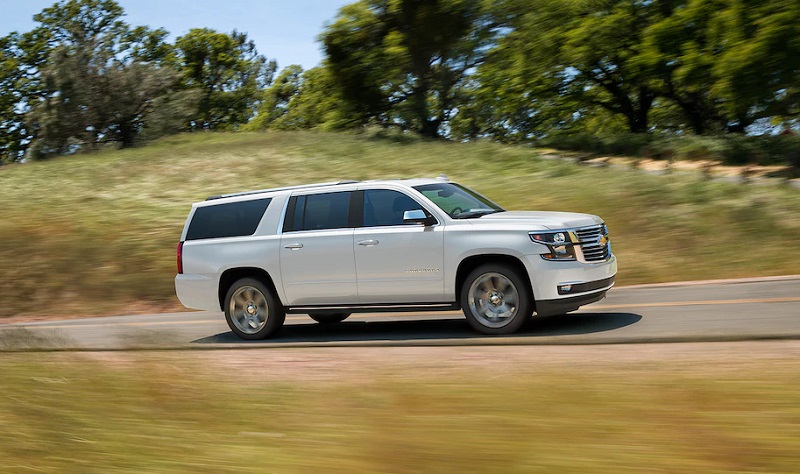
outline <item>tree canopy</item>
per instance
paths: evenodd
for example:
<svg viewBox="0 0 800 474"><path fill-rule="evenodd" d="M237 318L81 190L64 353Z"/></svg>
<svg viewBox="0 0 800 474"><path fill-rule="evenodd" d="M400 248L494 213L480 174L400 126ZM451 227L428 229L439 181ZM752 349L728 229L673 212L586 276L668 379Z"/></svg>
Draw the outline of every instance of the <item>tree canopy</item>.
<svg viewBox="0 0 800 474"><path fill-rule="evenodd" d="M478 0L429 1L425 0L363 0L344 7L336 20L326 28L321 37L327 56L327 64L344 100L350 104L362 123L372 120L412 130L428 137L439 137L442 126L450 120L462 100L461 94L470 74L483 60L497 33L497 26L489 8L490 3Z"/></svg>
<svg viewBox="0 0 800 474"><path fill-rule="evenodd" d="M122 8L113 0L63 0L35 15L36 29L0 38L0 162L45 157L113 144L124 148L145 139L183 130L340 129L377 125L433 138L524 142L578 134L755 134L800 128L800 3L795 0L399 0L358 0L341 8L318 37L326 57L320 66L305 70L294 64L278 72L277 64L259 53L247 34L195 27L171 43L165 29L127 25Z"/></svg>
<svg viewBox="0 0 800 474"><path fill-rule="evenodd" d="M249 121L255 113L260 90L270 83L276 65L258 53L253 42L243 32L221 33L206 29L194 29L170 45L167 31L143 26L134 27L123 21L124 10L114 0L63 0L33 16L38 26L27 33L11 33L0 41L0 162L21 160L25 155L35 159L113 144L127 148L144 136L156 136L182 130L235 128Z"/></svg>

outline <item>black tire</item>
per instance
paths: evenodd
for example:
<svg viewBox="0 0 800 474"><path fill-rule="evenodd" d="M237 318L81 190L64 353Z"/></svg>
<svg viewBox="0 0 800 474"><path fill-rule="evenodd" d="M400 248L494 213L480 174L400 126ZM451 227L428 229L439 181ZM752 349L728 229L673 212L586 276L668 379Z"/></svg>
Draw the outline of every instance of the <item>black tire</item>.
<svg viewBox="0 0 800 474"><path fill-rule="evenodd" d="M309 313L309 316L315 321L321 324L333 324L338 323L343 321L351 315L351 313L343 313Z"/></svg>
<svg viewBox="0 0 800 474"><path fill-rule="evenodd" d="M477 331L489 335L502 335L511 334L519 330L531 317L533 310L533 298L531 290L526 281L517 270L506 264L499 263L481 265L472 271L467 277L460 291L460 301L462 309L470 326Z"/></svg>
<svg viewBox="0 0 800 474"><path fill-rule="evenodd" d="M226 295L224 307L226 320L231 331L241 338L247 340L258 340L267 338L272 336L280 330L285 320L285 312L278 299L274 294L262 281L251 278L244 278L235 282L229 289Z"/></svg>

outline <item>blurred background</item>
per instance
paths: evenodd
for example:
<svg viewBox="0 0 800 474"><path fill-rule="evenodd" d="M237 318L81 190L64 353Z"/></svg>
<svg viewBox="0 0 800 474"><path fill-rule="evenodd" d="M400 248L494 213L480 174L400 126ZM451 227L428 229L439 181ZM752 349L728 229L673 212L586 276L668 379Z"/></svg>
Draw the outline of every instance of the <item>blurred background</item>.
<svg viewBox="0 0 800 474"><path fill-rule="evenodd" d="M322 181L447 175L509 208L588 212L605 218L620 263L619 284L797 274L800 221L800 4L797 0L297 0L293 1L1 0L0 27L0 323L184 310L174 295L176 247L191 203L224 193ZM800 459L798 346L796 342L550 347L426 347L82 353L6 352L65 347L59 335L5 326L0 334L0 472L533 472L797 472Z"/></svg>

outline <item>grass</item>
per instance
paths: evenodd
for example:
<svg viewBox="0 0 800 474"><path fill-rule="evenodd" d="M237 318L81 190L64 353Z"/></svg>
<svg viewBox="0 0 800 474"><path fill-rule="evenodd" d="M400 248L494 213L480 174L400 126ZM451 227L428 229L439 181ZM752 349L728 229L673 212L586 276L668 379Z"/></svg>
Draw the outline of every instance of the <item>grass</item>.
<svg viewBox="0 0 800 474"><path fill-rule="evenodd" d="M503 365L448 359L448 348L429 349L428 359L397 348L387 365L377 353L367 354L356 369L336 362L346 354L326 349L321 352L268 350L233 353L199 353L47 354L4 354L0 359L3 394L0 398L0 472L158 472L163 473L292 472L496 472L691 473L756 472L795 473L800 462L800 372L795 353L764 357L757 351L729 359L707 354L686 356L683 348L671 355L631 360L609 355L620 347L575 349L589 352L584 362L579 353L563 361L548 351L535 365L509 353L515 348L471 348L478 358L500 354ZM232 355L238 362L222 363Z"/></svg>
<svg viewBox="0 0 800 474"><path fill-rule="evenodd" d="M800 192L780 185L747 186L702 180L694 175L653 176L629 170L598 169L540 159L535 149L481 143L461 144L410 140L401 142L364 136L302 132L177 135L143 148L68 157L0 168L0 316L25 315L46 318L77 314L118 314L142 310L179 309L172 284L175 268L175 247L191 203L216 194L284 185L341 179L432 176L442 173L489 196L508 209L563 210L598 214L608 222L620 265L619 284L797 273L797 259L791 243L800 242Z"/></svg>

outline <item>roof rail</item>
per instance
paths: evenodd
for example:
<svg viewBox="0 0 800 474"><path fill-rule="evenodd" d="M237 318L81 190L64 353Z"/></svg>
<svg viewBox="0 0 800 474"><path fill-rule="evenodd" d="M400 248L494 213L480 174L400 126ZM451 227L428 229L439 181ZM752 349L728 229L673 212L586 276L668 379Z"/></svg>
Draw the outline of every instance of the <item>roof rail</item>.
<svg viewBox="0 0 800 474"><path fill-rule="evenodd" d="M341 181L310 184L302 185L290 186L257 190L213 196L206 198L206 201L232 197L236 197L271 192L291 190L311 188L336 186L338 185L359 183L355 180L341 180Z"/></svg>

